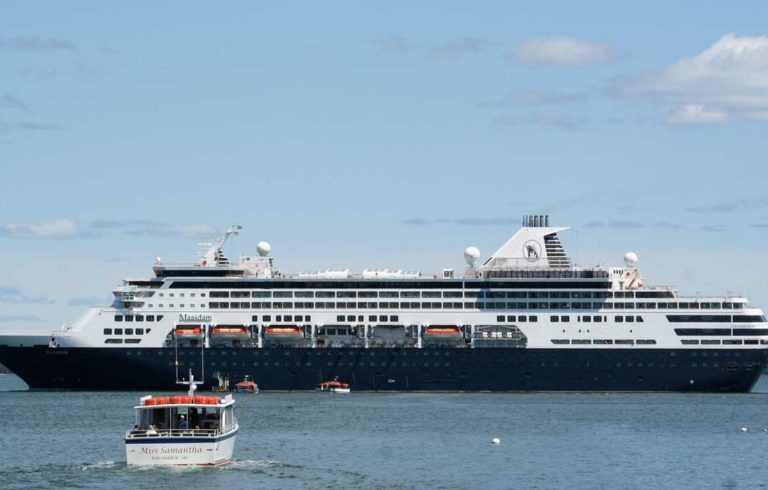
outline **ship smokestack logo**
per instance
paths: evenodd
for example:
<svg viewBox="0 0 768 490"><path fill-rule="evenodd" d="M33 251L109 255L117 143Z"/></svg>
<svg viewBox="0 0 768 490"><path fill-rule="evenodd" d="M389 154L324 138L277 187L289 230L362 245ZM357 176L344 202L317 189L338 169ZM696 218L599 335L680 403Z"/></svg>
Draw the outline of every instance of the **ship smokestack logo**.
<svg viewBox="0 0 768 490"><path fill-rule="evenodd" d="M532 262L536 261L540 258L541 254L541 246L536 240L530 240L525 243L523 250L523 255L525 259Z"/></svg>

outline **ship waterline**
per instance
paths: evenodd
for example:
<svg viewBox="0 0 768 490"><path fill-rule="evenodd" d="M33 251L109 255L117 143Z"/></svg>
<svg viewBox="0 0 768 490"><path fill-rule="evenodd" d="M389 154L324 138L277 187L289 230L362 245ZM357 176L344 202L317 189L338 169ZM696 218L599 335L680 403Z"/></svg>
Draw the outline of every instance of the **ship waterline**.
<svg viewBox="0 0 768 490"><path fill-rule="evenodd" d="M504 349L319 349L273 348L267 349L207 349L203 363L207 387L216 386L215 374L223 374L231 380L241 379L248 374L259 380L260 390L312 391L320 381L336 377L348 381L356 391L663 391L686 392L748 392L757 381L768 360L768 353L762 350L739 351L718 349L584 349L576 352L559 349L512 350ZM31 388L43 389L96 390L175 390L176 364L167 349L157 348L112 349L102 348L77 348L52 350L46 347L28 348L1 346L0 355ZM199 348L183 348L178 350L180 370L201 368Z"/></svg>
<svg viewBox="0 0 768 490"><path fill-rule="evenodd" d="M259 255L231 263L221 251L225 241L238 232L236 227L208 247L195 264L175 265L156 260L153 278L125 279L114 291L113 305L89 309L75 324L56 332L6 331L0 334L0 361L35 389L171 389L179 373L192 369L211 388L222 379L239 380L250 374L262 390L310 390L323 381L337 377L351 384L354 391L661 391L748 392L759 377L768 356L768 325L762 311L740 296L684 297L674 288L647 285L637 266L637 255L626 253L623 267L576 267L567 256L558 236L568 228L550 226L548 216L527 216L520 230L480 265L480 252L472 246L463 253L468 266L460 278L450 268L433 275L407 271L367 270L357 276L346 270L283 274L275 268L268 243L259 243Z"/></svg>

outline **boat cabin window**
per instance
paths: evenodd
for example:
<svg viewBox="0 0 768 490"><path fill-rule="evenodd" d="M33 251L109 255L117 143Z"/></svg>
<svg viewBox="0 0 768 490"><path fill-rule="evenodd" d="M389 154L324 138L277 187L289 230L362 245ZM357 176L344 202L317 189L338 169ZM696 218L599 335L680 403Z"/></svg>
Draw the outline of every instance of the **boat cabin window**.
<svg viewBox="0 0 768 490"><path fill-rule="evenodd" d="M146 317L146 321L149 322L154 322L155 320L155 316L153 315L147 315Z"/></svg>
<svg viewBox="0 0 768 490"><path fill-rule="evenodd" d="M117 335L122 335L123 333L123 329L121 328L118 328L114 329L114 334Z"/></svg>
<svg viewBox="0 0 768 490"><path fill-rule="evenodd" d="M117 322L122 322L123 320L123 316L121 315L115 315L114 317L114 321Z"/></svg>
<svg viewBox="0 0 768 490"><path fill-rule="evenodd" d="M112 335L112 329L110 328L106 328L103 330L103 334L106 335Z"/></svg>
<svg viewBox="0 0 768 490"><path fill-rule="evenodd" d="M125 328L125 334L128 335L133 335L134 331L135 330L131 328L127 328L126 330Z"/></svg>

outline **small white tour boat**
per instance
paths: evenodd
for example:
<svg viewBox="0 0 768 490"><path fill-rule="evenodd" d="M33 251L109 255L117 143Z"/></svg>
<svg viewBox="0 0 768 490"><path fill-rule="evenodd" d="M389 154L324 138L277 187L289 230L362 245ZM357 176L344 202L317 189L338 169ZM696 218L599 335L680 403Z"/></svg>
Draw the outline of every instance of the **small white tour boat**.
<svg viewBox="0 0 768 490"><path fill-rule="evenodd" d="M188 465L217 466L229 463L232 458L238 426L234 411L235 401L231 394L222 399L217 396L195 396L196 383L190 371L189 389L187 396L154 397L150 396L141 397L139 406L134 407L136 411L136 424L133 430L127 432L125 437L127 464L146 466L184 466Z"/></svg>
<svg viewBox="0 0 768 490"><path fill-rule="evenodd" d="M320 383L316 388L316 391L322 392L335 393L345 394L351 392L350 385L346 383L341 382L337 380Z"/></svg>

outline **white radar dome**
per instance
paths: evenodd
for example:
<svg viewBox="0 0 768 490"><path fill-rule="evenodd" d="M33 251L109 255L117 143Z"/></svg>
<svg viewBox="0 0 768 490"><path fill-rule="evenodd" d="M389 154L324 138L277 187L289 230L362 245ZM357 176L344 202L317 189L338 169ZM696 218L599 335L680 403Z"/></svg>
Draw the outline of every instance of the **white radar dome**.
<svg viewBox="0 0 768 490"><path fill-rule="evenodd" d="M478 248L474 247L467 247L464 252L464 257L467 263L471 266L476 263L480 256L480 252Z"/></svg>
<svg viewBox="0 0 768 490"><path fill-rule="evenodd" d="M262 241L257 244L257 250L259 255L263 257L268 255L269 254L271 250L271 246L268 242L264 241Z"/></svg>
<svg viewBox="0 0 768 490"><path fill-rule="evenodd" d="M632 252L627 252L624 256L624 261L627 266L630 267L635 266L638 261L638 257L636 253Z"/></svg>

